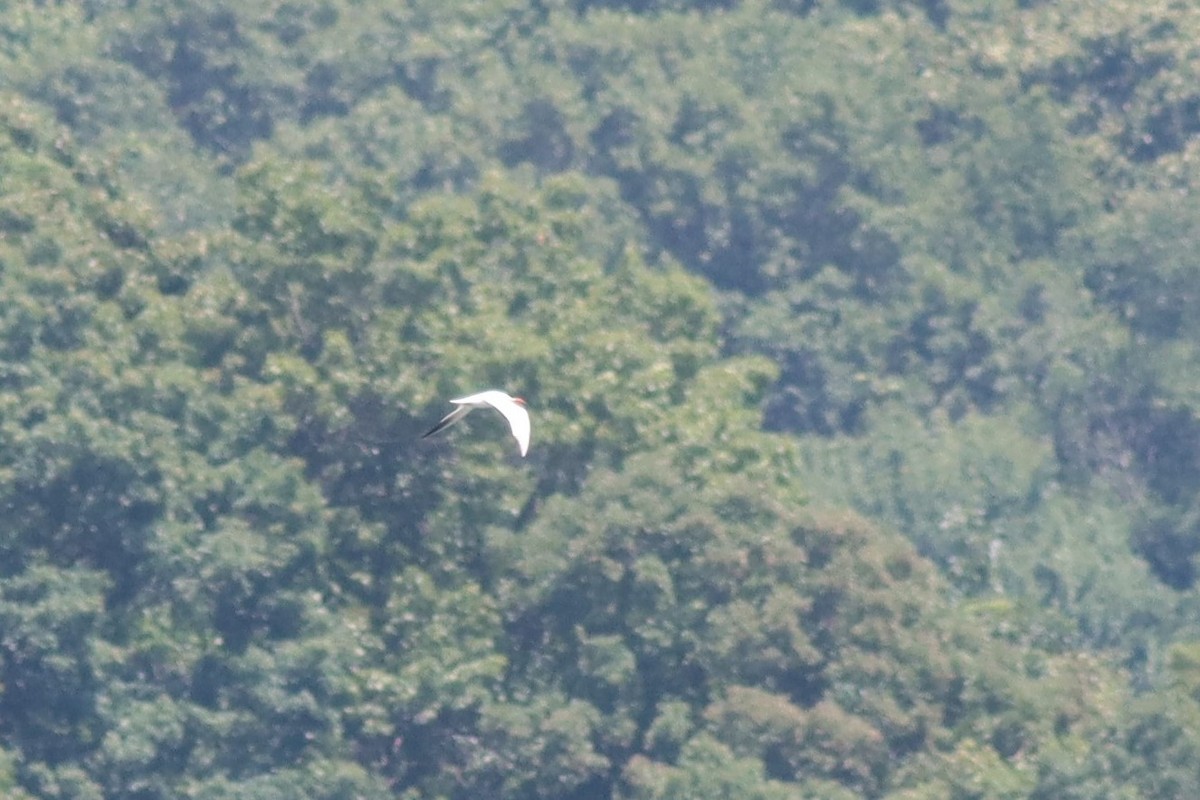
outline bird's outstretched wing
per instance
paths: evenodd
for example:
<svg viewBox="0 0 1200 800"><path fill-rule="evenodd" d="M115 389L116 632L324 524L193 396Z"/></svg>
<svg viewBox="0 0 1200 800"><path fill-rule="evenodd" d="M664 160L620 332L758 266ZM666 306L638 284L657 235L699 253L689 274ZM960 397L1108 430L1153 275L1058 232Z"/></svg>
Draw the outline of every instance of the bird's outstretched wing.
<svg viewBox="0 0 1200 800"><path fill-rule="evenodd" d="M469 413L473 407L468 405L460 405L447 415L430 430L421 437L426 438L435 434L459 421Z"/></svg>
<svg viewBox="0 0 1200 800"><path fill-rule="evenodd" d="M502 414L508 422L512 434L518 443L521 456L525 456L528 450L531 430L530 417L525 407L519 402L505 394L497 392L493 395L488 396L484 401Z"/></svg>

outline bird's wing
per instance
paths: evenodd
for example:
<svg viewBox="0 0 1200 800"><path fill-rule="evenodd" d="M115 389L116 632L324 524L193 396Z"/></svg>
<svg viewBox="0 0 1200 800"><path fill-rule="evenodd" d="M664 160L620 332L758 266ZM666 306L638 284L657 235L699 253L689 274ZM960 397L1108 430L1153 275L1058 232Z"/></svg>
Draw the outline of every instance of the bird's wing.
<svg viewBox="0 0 1200 800"><path fill-rule="evenodd" d="M473 410L473 406L467 405L460 405L447 415L436 425L421 437L426 438L444 429L460 420Z"/></svg>
<svg viewBox="0 0 1200 800"><path fill-rule="evenodd" d="M510 397L502 393L497 393L486 398L485 401L505 417L510 427L512 434L518 443L521 456L525 457L529 446L531 428L529 415L525 408Z"/></svg>
<svg viewBox="0 0 1200 800"><path fill-rule="evenodd" d="M506 393L496 390L487 390L482 392L450 400L449 402L456 405L466 405L476 407L481 407L486 404L490 404L495 397L507 397Z"/></svg>

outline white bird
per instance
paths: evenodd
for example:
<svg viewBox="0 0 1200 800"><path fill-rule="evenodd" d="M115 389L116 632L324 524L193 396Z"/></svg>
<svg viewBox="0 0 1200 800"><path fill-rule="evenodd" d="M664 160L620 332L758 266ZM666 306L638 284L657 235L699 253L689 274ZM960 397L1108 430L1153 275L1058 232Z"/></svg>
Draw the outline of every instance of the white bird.
<svg viewBox="0 0 1200 800"><path fill-rule="evenodd" d="M530 419L523 398L513 397L502 391L496 390L488 390L460 398L451 400L457 407L421 438L426 438L459 421L474 409L489 407L493 408L502 414L509 424L512 434L518 443L521 456L525 456L528 450L530 435Z"/></svg>

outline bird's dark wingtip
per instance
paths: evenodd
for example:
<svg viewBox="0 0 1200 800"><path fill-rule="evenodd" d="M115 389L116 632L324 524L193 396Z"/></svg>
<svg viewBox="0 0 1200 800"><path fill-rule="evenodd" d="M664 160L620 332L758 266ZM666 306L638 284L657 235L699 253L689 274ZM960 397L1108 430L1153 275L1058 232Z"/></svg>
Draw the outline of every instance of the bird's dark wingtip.
<svg viewBox="0 0 1200 800"><path fill-rule="evenodd" d="M454 416L452 413L442 420L422 436L422 439L427 438L439 432L450 425L454 420Z"/></svg>

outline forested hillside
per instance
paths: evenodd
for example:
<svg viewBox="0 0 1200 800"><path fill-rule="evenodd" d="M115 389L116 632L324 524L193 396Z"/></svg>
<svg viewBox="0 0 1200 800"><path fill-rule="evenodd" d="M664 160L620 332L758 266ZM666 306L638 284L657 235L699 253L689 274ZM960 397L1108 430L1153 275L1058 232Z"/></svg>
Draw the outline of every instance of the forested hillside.
<svg viewBox="0 0 1200 800"><path fill-rule="evenodd" d="M349 800L353 798L568 800L1063 800L1200 798L1200 5L1174 0L410 0L12 1L0 17L0 796L14 800ZM440 438L420 439L457 395L498 387L529 401L534 442L522 460L498 415L478 412Z"/></svg>

